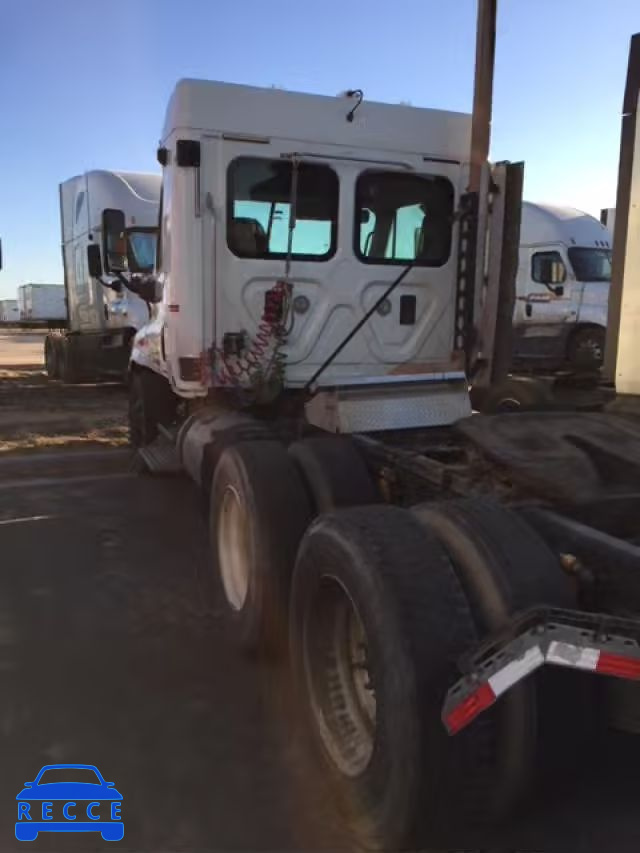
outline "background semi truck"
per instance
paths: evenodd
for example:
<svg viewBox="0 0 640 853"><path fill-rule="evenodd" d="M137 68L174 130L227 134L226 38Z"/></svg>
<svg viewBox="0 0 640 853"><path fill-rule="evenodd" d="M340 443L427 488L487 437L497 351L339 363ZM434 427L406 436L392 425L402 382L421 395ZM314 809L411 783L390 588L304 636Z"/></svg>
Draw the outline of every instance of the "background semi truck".
<svg viewBox="0 0 640 853"><path fill-rule="evenodd" d="M160 185L160 175L94 170L70 179L60 185L60 208L63 262L68 313L67 331L49 335L45 341L45 361L49 377L71 382L102 377L123 377L126 371L133 334L149 317L148 307L129 287L131 274L151 270L154 264ZM111 230L108 240L105 225L112 223L116 217L120 230ZM118 274L112 274L109 260L118 257Z"/></svg>
<svg viewBox="0 0 640 853"><path fill-rule="evenodd" d="M519 261L516 279L516 299L514 317L514 357L516 362L549 367L569 366L578 369L600 366L603 359L609 292L611 277L612 231L592 216L576 209L524 202L522 206Z"/></svg>
<svg viewBox="0 0 640 853"><path fill-rule="evenodd" d="M412 849L433 841L439 830L506 812L530 785L554 730L554 751L570 763L569 743L595 736L586 710L601 702L607 724L640 731L640 704L635 680L640 674L640 609L637 483L640 477L640 430L637 420L601 413L548 412L472 417L468 386L497 383L508 375L518 255L523 164L487 164L489 111L465 114L367 102L357 90L341 99L190 80L179 82L169 103L159 151L164 191L157 269L134 285L153 304L151 321L136 333L130 368L130 429L141 458L152 471L184 469L203 490L208 508L212 572L226 599L230 628L247 650L289 650L298 695L313 744L344 802L352 829L364 845ZM542 283L559 286L558 258L540 261ZM572 671L610 676L572 682ZM557 666L557 680L534 673Z"/></svg>
<svg viewBox="0 0 640 853"><path fill-rule="evenodd" d="M20 313L17 299L2 299L0 302L0 322L5 323L18 323L20 318Z"/></svg>
<svg viewBox="0 0 640 853"><path fill-rule="evenodd" d="M613 236L615 225L615 208L602 208L600 215L600 221L609 231Z"/></svg>
<svg viewBox="0 0 640 853"><path fill-rule="evenodd" d="M27 283L19 286L17 292L20 321L40 321L44 322L55 321L65 321L67 314L65 300L65 291L63 285L53 284Z"/></svg>

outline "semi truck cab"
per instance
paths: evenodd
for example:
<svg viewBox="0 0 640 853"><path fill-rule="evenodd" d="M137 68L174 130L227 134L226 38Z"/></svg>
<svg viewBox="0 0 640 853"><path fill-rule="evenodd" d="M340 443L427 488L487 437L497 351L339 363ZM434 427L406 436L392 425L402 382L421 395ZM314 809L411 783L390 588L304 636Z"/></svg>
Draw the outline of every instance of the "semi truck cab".
<svg viewBox="0 0 640 853"><path fill-rule="evenodd" d="M523 202L522 210L520 250L516 284L516 302L514 314L515 361L551 366L569 365L577 369L599 367L603 358L611 270L612 236L605 226L584 212L571 208Z"/></svg>
<svg viewBox="0 0 640 853"><path fill-rule="evenodd" d="M369 322L322 371L321 382L327 386L379 379L389 384L426 375L441 385L442 402L437 419L446 424L470 412L461 354L455 346L459 219L456 214L467 183L470 116L459 113L357 101L357 97L327 97L204 81L179 81L169 104L159 155L164 172L157 278L159 303L151 323L136 334L131 367L143 367L168 378L173 392L183 398L205 397L213 388L263 389L273 378L288 391L302 390L334 349L400 274L402 283L378 305ZM276 341L264 310L279 283L285 283L286 340Z"/></svg>
<svg viewBox="0 0 640 853"><path fill-rule="evenodd" d="M103 377L123 377L126 372L133 335L149 318L148 306L132 288L132 276L150 271L154 267L161 176L150 174L94 170L67 180L60 185L60 206L63 260L68 318L67 331L49 335L45 341L45 361L49 377L70 382Z"/></svg>

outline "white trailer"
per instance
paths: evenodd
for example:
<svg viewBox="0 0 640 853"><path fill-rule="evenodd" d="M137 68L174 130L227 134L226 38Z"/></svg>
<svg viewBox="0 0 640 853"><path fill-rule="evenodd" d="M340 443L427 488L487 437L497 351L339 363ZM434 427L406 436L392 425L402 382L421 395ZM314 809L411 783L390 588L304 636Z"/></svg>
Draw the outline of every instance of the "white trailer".
<svg viewBox="0 0 640 853"><path fill-rule="evenodd" d="M135 334L129 387L131 438L144 462L155 471L183 467L207 496L213 576L227 605L230 628L248 650L289 650L300 702L316 749L339 791L351 826L363 847L382 849L461 848L459 832L470 814L486 819L510 808L532 782L548 730L546 714L568 721L566 744L593 701L594 679L558 696L532 673L553 664L565 686L571 669L634 680L640 673L640 553L637 536L640 430L636 423L606 414L541 413L471 417L467 374L497 376L502 335L511 324L518 255L522 164L487 164L472 143L469 115L367 102L357 89L338 99L187 79L178 84L170 101L158 156L163 169L163 206L157 268L135 287L153 304L151 320ZM639 717L630 700L613 722L632 730ZM551 258L543 277L557 286L557 259Z"/></svg>
<svg viewBox="0 0 640 853"><path fill-rule="evenodd" d="M106 376L121 377L126 370L134 332L149 319L148 306L130 288L132 274L151 270L154 265L160 185L160 175L102 170L94 170L67 180L60 185L60 210L63 260L69 324L64 333L50 336L45 340L45 361L50 378L60 378L69 382ZM112 221L118 219L120 231L114 235L112 245L106 242L105 221Z"/></svg>
<svg viewBox="0 0 640 853"><path fill-rule="evenodd" d="M20 313L17 299L2 299L0 302L0 323L18 323L20 319Z"/></svg>
<svg viewBox="0 0 640 853"><path fill-rule="evenodd" d="M609 291L611 279L612 236L606 226L590 215L573 208L523 202L522 209L519 262L516 280L516 301L514 315L514 355L516 359L538 364L567 365L576 368L598 367L603 359Z"/></svg>
<svg viewBox="0 0 640 853"><path fill-rule="evenodd" d="M67 314L65 300L65 290L63 285L59 284L26 283L18 287L18 299L20 320L30 322L40 321L44 322L57 321L65 321Z"/></svg>

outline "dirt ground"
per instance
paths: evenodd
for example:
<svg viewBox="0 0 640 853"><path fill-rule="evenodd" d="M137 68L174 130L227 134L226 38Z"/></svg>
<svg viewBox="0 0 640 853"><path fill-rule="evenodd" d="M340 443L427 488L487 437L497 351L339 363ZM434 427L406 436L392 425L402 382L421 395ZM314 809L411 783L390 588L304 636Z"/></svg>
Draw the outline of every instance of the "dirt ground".
<svg viewBox="0 0 640 853"><path fill-rule="evenodd" d="M0 331L0 454L27 450L68 447L121 446L127 443L126 410L127 406L126 389L122 385L104 383L67 386L58 381L50 382L44 372L43 353L45 332Z"/></svg>

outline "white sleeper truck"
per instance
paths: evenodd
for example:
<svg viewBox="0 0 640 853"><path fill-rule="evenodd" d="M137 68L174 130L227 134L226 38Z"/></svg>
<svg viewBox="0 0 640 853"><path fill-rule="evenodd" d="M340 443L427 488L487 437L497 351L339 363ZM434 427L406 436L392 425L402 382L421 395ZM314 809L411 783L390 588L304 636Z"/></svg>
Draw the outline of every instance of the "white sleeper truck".
<svg viewBox="0 0 640 853"><path fill-rule="evenodd" d="M152 306L151 320L136 333L130 368L130 438L153 471L185 469L206 495L211 543L211 576L227 602L230 632L250 651L287 649L311 741L342 797L348 824L364 846L414 850L445 834L451 850L465 821L495 817L511 807L532 782L550 730L566 724L562 745L591 734L588 710L600 695L610 724L640 730L640 704L634 679L640 677L640 555L639 536L640 431L637 421L604 412L471 415L468 380L497 373L514 312L523 165L490 164L470 153L472 122L467 114L368 102L358 89L336 98L183 79L170 100L158 155L163 169L159 240L155 273L137 278L134 287ZM544 258L542 278L558 285L557 257ZM572 673L597 673L609 677L572 679Z"/></svg>
<svg viewBox="0 0 640 853"><path fill-rule="evenodd" d="M573 208L523 202L522 209L519 263L516 279L516 302L514 316L514 354L516 361L551 366L568 365L578 370L601 365L603 359L611 269L612 232L594 217Z"/></svg>
<svg viewBox="0 0 640 853"><path fill-rule="evenodd" d="M130 289L131 275L152 270L154 265L160 188L160 175L94 170L69 179L60 185L60 210L64 272L68 318L67 330L47 336L45 343L45 363L49 377L69 382L106 377L123 377L126 373L133 334L149 317L148 305Z"/></svg>

